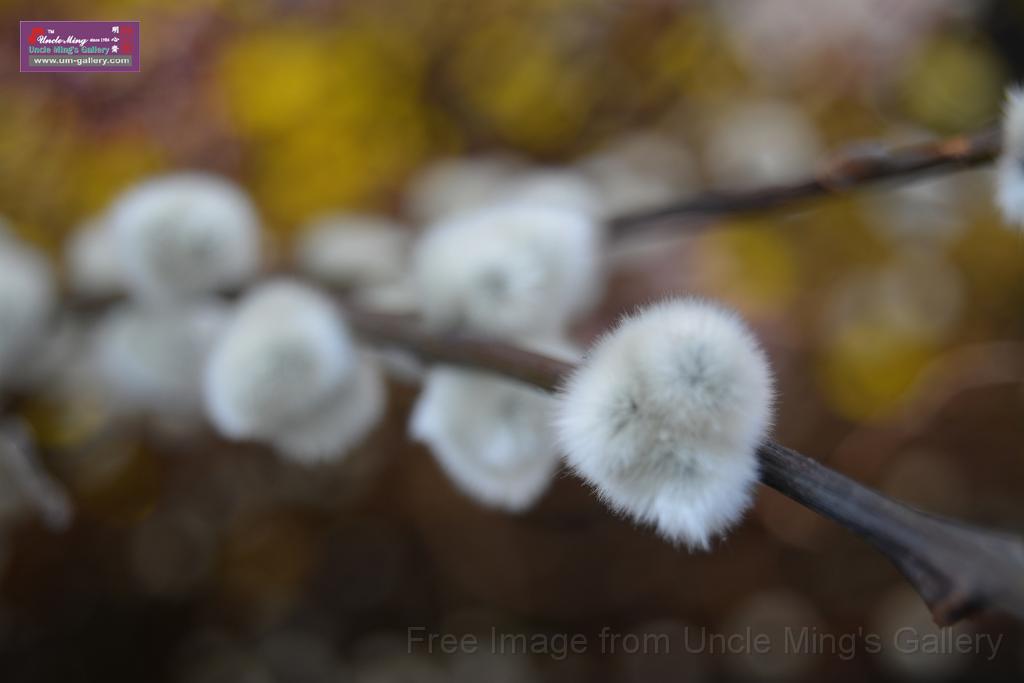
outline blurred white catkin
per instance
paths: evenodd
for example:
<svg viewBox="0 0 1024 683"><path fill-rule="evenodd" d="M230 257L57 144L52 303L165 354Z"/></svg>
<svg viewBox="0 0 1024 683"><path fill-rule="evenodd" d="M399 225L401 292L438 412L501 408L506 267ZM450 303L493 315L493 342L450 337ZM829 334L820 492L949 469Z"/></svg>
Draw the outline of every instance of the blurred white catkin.
<svg viewBox="0 0 1024 683"><path fill-rule="evenodd" d="M116 199L110 209L109 217L128 287L132 294L150 301L166 301L193 297L217 290L241 285L257 272L260 258L259 220L254 206L245 192L229 180L209 174L196 172L171 174L151 179L130 188Z"/></svg>
<svg viewBox="0 0 1024 683"><path fill-rule="evenodd" d="M996 201L1006 222L1019 228L1024 226L1024 89L1018 86L1009 89L1006 94L1003 116L1003 141L1002 152L997 162L996 189Z"/></svg>
<svg viewBox="0 0 1024 683"><path fill-rule="evenodd" d="M396 222L385 217L361 214L331 214L314 220L304 228L295 250L295 261L301 271L328 285L346 288L361 288L385 285L399 280L408 266L410 243L410 231Z"/></svg>
<svg viewBox="0 0 1024 683"><path fill-rule="evenodd" d="M217 341L207 362L204 377L204 394L207 413L219 431L231 438L271 439L314 410L354 375L358 360L348 328L332 301L316 290L296 281L280 279L267 282L250 291L239 304L225 332Z"/></svg>
<svg viewBox="0 0 1024 683"><path fill-rule="evenodd" d="M414 261L415 284L425 322L436 328L460 328L503 337L558 334L574 316L591 307L600 293L603 284L602 235L599 226L582 212L536 204L508 203L464 213L430 227L417 246Z"/></svg>

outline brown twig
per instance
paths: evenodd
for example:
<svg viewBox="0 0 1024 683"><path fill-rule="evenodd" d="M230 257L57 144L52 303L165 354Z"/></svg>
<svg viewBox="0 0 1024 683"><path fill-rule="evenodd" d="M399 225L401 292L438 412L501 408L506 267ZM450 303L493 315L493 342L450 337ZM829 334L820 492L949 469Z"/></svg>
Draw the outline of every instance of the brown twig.
<svg viewBox="0 0 1024 683"><path fill-rule="evenodd" d="M411 352L425 361L470 367L498 374L552 392L556 390L560 381L573 368L570 364L516 347L461 334L438 335L422 329L412 317L377 313L351 306L345 306L346 316L361 337L379 346L394 346Z"/></svg>
<svg viewBox="0 0 1024 683"><path fill-rule="evenodd" d="M1024 542L1020 538L933 516L895 501L773 441L767 441L757 450L761 463L761 482L796 502L836 522L864 538L889 559L924 599L938 624L951 624L981 609L994 609L1024 620ZM359 335L376 345L399 348L412 353L425 361L456 365L502 375L551 392L557 390L575 366L500 342L466 336L429 333L407 317L373 313L347 307L348 318Z"/></svg>
<svg viewBox="0 0 1024 683"><path fill-rule="evenodd" d="M1024 619L1024 543L1019 537L979 528L927 514L886 497L782 445L769 441L759 448L762 483L858 534L878 549L900 570L929 606L937 623L950 624L980 609L989 607Z"/></svg>
<svg viewBox="0 0 1024 683"><path fill-rule="evenodd" d="M610 219L610 231L613 239L674 219L723 215L768 210L806 199L839 194L871 184L900 179L909 180L923 175L967 169L993 160L1000 151L1000 130L994 126L972 134L961 135L921 144L838 155L813 176L796 182L741 191L711 192L666 206L618 216Z"/></svg>

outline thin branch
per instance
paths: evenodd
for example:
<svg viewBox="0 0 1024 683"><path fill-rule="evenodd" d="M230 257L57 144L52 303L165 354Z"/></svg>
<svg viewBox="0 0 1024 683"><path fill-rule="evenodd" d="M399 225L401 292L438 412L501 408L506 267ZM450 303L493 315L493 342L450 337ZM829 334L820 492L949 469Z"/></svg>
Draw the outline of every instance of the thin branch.
<svg viewBox="0 0 1024 683"><path fill-rule="evenodd" d="M925 175L962 170L992 161L1000 152L1000 131L995 125L972 134L961 135L921 144L838 155L813 176L793 183L755 188L750 190L707 193L663 207L618 216L610 220L611 238L618 238L669 220L691 217L705 217L768 210L811 198L842 194L867 185L896 180L909 180Z"/></svg>
<svg viewBox="0 0 1024 683"><path fill-rule="evenodd" d="M951 624L981 609L991 608L1024 620L1024 542L1019 537L983 529L933 516L895 501L773 441L767 441L757 450L761 463L761 482L796 502L836 522L867 540L900 570L930 608L937 623ZM410 352L427 362L451 364L505 376L550 392L557 389L573 369L573 365L496 341L461 335L436 334L425 330L409 317L372 313L347 306L346 313L357 333L369 342Z"/></svg>
<svg viewBox="0 0 1024 683"><path fill-rule="evenodd" d="M415 317L376 313L348 305L344 308L346 317L364 340L382 346L393 346L409 351L425 361L475 368L498 374L552 392L558 388L560 380L574 368L571 364L519 348L468 335L456 334L437 335L417 326Z"/></svg>
<svg viewBox="0 0 1024 683"><path fill-rule="evenodd" d="M863 537L900 570L929 606L937 623L951 624L981 609L999 610L1024 621L1024 541L1017 536L996 532L933 516L895 501L795 451L769 440L758 449L762 483ZM404 350L427 362L454 365L496 374L551 392L557 391L573 370L575 365L502 342L466 334L437 333L420 326L416 317L373 312L338 299L357 335L374 346ZM80 308L86 311L102 310L110 302L101 302Z"/></svg>
<svg viewBox="0 0 1024 683"><path fill-rule="evenodd" d="M927 514L886 497L782 445L769 441L758 449L762 465L761 479L763 483L810 509L837 522L865 539L881 552L900 570L929 606L937 623L951 624L979 609L990 608L1024 619L1024 542L1017 536L992 531Z"/></svg>

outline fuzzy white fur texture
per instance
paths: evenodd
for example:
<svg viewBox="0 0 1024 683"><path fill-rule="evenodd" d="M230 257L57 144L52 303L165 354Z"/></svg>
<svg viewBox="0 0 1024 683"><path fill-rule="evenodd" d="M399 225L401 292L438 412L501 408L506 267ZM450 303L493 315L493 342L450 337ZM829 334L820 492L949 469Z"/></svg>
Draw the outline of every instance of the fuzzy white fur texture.
<svg viewBox="0 0 1024 683"><path fill-rule="evenodd" d="M296 263L302 271L321 281L335 286L353 288L376 286L397 281L407 269L410 247L410 232L394 221L380 216L352 214L335 214L316 219L305 228L295 250Z"/></svg>
<svg viewBox="0 0 1024 683"><path fill-rule="evenodd" d="M718 188L739 190L752 188L761 185L796 181L813 172L823 155L823 148L818 132L810 118L799 108L783 100L769 99L756 99L746 102L739 101L717 115L706 138L705 158L711 176Z"/></svg>
<svg viewBox="0 0 1024 683"><path fill-rule="evenodd" d="M481 504L511 512L526 510L544 493L557 471L559 455L551 425L554 403L551 397L537 390L489 375L447 367L438 367L429 370L410 422L410 435L416 440L428 445L445 472L458 489Z"/></svg>
<svg viewBox="0 0 1024 683"><path fill-rule="evenodd" d="M179 173L159 177L146 181L126 191L112 205L109 216L128 288L134 294L150 300L163 301L191 297L242 284L255 273L259 265L259 220L254 206L244 191L229 180L205 173Z"/></svg>
<svg viewBox="0 0 1024 683"><path fill-rule="evenodd" d="M410 436L430 448L443 469L459 490L483 505L511 512L520 512L532 506L547 489L556 474L560 461L553 421L555 404L553 397L532 387L484 373L447 366L437 366L428 371L410 420ZM527 341L526 347L567 360L577 360L580 354L576 347L561 339Z"/></svg>
<svg viewBox="0 0 1024 683"><path fill-rule="evenodd" d="M1003 114L1003 150L997 162L996 183L996 202L1006 222L1019 228L1024 227L1024 88L1017 86L1007 91Z"/></svg>
<svg viewBox="0 0 1024 683"><path fill-rule="evenodd" d="M271 439L307 416L331 397L356 372L357 356L348 328L335 304L327 297L313 288L291 280L281 279L268 282L252 290L239 305L225 332L212 350L204 372L204 395L207 414L220 432L231 438Z"/></svg>
<svg viewBox="0 0 1024 683"><path fill-rule="evenodd" d="M165 415L172 418L195 419L202 415L202 375L207 356L217 337L223 330L228 317L227 308L219 303L198 302L167 307L143 307L130 303L121 305L107 312L93 332L92 351L102 390L111 407L120 413Z"/></svg>
<svg viewBox="0 0 1024 683"><path fill-rule="evenodd" d="M752 502L752 490L759 474L756 447L764 437L772 416L773 381L766 355L738 316L705 302L683 298L654 305L625 320L595 345L559 396L557 421L559 438L571 467L594 487L602 498L612 507L644 523L652 523L665 538L702 550L739 520Z"/></svg>
<svg viewBox="0 0 1024 683"><path fill-rule="evenodd" d="M606 218L631 212L654 208L692 194L697 187L697 174L691 152L677 140L663 133L651 131L642 131L628 134L618 138L580 160L577 165L596 189L602 216Z"/></svg>
<svg viewBox="0 0 1024 683"><path fill-rule="evenodd" d="M413 180L409 187L405 201L405 211L418 224L434 222L466 210L477 209L500 199L506 185L521 171L522 163L515 158L496 155L472 157L440 159L424 168Z"/></svg>
<svg viewBox="0 0 1024 683"><path fill-rule="evenodd" d="M573 316L592 306L603 285L602 234L596 223L581 212L548 206L508 203L464 213L432 226L418 244L414 259L414 271L421 311L427 324L440 329L466 329L497 336L550 335L559 333Z"/></svg>
<svg viewBox="0 0 1024 683"><path fill-rule="evenodd" d="M65 264L69 285L75 293L89 297L113 296L122 293L125 288L125 278L114 234L102 216L85 221L71 236L65 250Z"/></svg>
<svg viewBox="0 0 1024 683"><path fill-rule="evenodd" d="M372 357L363 353L355 373L320 404L307 414L300 416L272 439L272 444L283 457L304 464L339 461L364 439L382 418L386 404L386 388L381 369Z"/></svg>
<svg viewBox="0 0 1024 683"><path fill-rule="evenodd" d="M601 198L598 194L597 189L582 173L570 169L550 168L542 168L524 173L510 182L503 195L504 201L527 203L578 211L590 216L599 215L601 207Z"/></svg>

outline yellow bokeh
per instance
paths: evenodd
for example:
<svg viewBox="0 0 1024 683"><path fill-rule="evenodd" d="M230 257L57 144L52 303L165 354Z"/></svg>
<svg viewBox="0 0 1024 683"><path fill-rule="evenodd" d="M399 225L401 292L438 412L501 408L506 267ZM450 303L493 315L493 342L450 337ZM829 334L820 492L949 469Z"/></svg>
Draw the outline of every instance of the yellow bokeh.
<svg viewBox="0 0 1024 683"><path fill-rule="evenodd" d="M846 326L825 345L821 352L818 374L819 384L831 407L842 416L855 421L866 421L885 418L901 405L917 377L937 351L927 342L885 326L865 323Z"/></svg>
<svg viewBox="0 0 1024 683"><path fill-rule="evenodd" d="M595 94L582 60L576 61L561 53L557 44L534 26L513 24L503 21L486 26L466 37L455 58L453 67L459 88L464 94L466 104L506 141L534 152L559 151L565 144L571 144L583 126Z"/></svg>
<svg viewBox="0 0 1024 683"><path fill-rule="evenodd" d="M713 293L715 297L751 316L768 316L781 313L790 306L796 292L799 280L795 258L787 241L765 221L737 221L702 234L693 245L693 266L697 279Z"/></svg>
<svg viewBox="0 0 1024 683"><path fill-rule="evenodd" d="M659 31L646 50L644 75L651 87L660 87L666 96L684 93L688 100L715 103L746 88L746 77L741 66L733 53L727 49L726 39L715 20L702 11L695 11L675 18Z"/></svg>
<svg viewBox="0 0 1024 683"><path fill-rule="evenodd" d="M910 64L903 81L903 93L909 113L927 125L940 130L955 131L970 130L987 124L998 115L1005 75L1002 65L985 43L958 37L939 37L927 43Z"/></svg>
<svg viewBox="0 0 1024 683"><path fill-rule="evenodd" d="M128 132L101 138L81 137L75 151L76 157L91 159L87 167L83 167L77 175L73 210L78 217L103 210L110 198L137 179L157 171L166 164L162 151L145 137Z"/></svg>
<svg viewBox="0 0 1024 683"><path fill-rule="evenodd" d="M330 94L329 88L331 72L328 67L332 60L329 36L311 32L305 27L279 28L269 31L243 35L227 46L221 59L218 87L222 88L233 118L243 136L280 132L301 124Z"/></svg>
<svg viewBox="0 0 1024 683"><path fill-rule="evenodd" d="M423 64L413 45L373 23L320 33L307 40L308 26L244 37L229 49L219 74L229 109L241 135L254 141L247 177L268 212L271 225L292 226L311 214L337 208L355 208L379 205L422 160L429 147L428 131L433 119L422 95Z"/></svg>
<svg viewBox="0 0 1024 683"><path fill-rule="evenodd" d="M81 445L98 433L110 417L101 404L90 396L81 400L56 402L40 399L29 401L22 411L24 416L32 426L34 438L45 449L66 449Z"/></svg>
<svg viewBox="0 0 1024 683"><path fill-rule="evenodd" d="M0 156L0 178L24 178L28 172L33 182L7 183L0 185L0 201L6 206L20 209L12 216L22 237L55 254L59 252L64 237L83 217L101 210L114 194L141 177L160 168L163 162L160 148L147 138L128 129L95 133L69 110L61 107L37 107L30 99L11 102L0 118L0 147L5 153Z"/></svg>
<svg viewBox="0 0 1024 683"><path fill-rule="evenodd" d="M261 197L272 222L281 227L293 226L311 215L335 208L363 208L374 205L386 191L397 183L417 161L415 150L423 145L422 135L410 117L410 125L388 135L374 135L373 120L355 121L330 117L317 117L284 141L267 145L255 159L250 172L252 185Z"/></svg>

